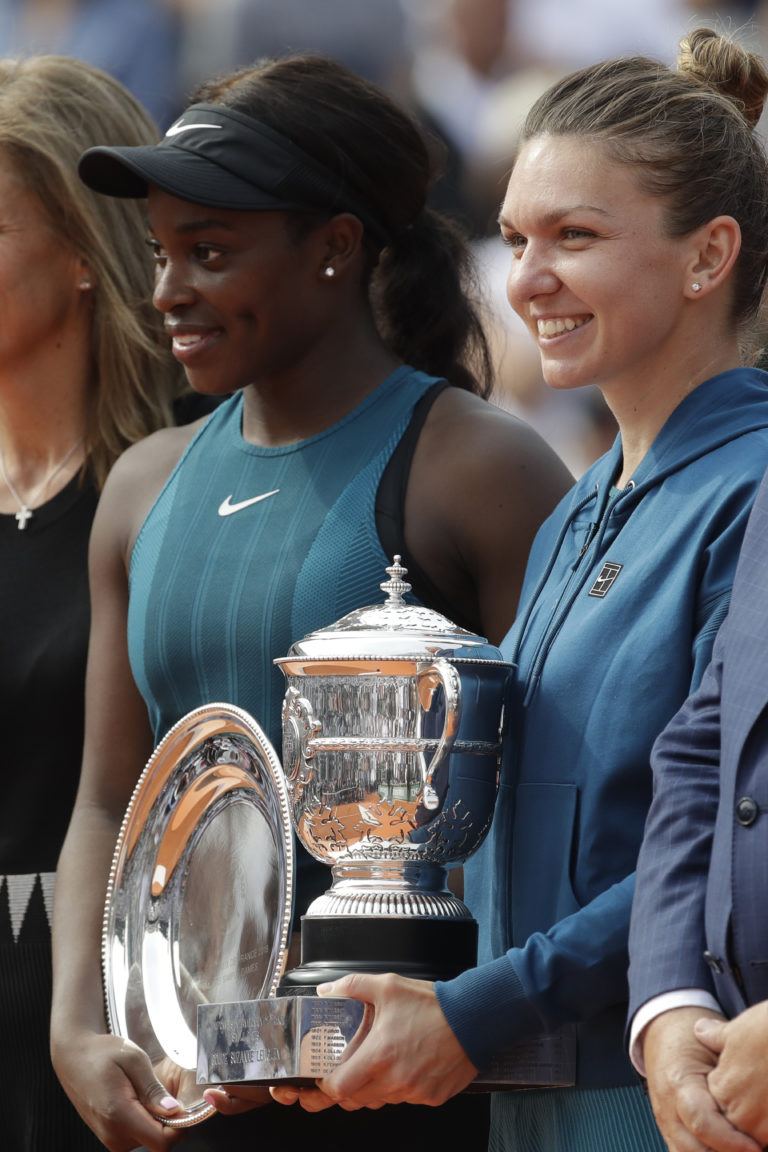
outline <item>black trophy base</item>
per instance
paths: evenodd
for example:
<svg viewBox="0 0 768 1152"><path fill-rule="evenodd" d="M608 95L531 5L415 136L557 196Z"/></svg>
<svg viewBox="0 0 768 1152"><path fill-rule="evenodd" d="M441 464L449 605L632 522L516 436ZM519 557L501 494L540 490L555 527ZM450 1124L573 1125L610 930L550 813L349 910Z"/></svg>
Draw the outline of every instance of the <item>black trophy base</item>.
<svg viewBox="0 0 768 1152"><path fill-rule="evenodd" d="M312 995L318 984L355 973L376 974L395 973L403 976L433 981L450 979L476 964L478 928L474 919L461 920L374 916L304 916L301 929L301 964L284 975L277 995Z"/></svg>

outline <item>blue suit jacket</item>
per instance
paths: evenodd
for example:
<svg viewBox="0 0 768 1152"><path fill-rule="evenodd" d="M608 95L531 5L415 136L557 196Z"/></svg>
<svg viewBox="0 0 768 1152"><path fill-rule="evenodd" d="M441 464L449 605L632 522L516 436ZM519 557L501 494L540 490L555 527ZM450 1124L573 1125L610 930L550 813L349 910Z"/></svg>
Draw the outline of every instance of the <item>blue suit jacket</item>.
<svg viewBox="0 0 768 1152"><path fill-rule="evenodd" d="M768 476L762 483L748 525L734 583L729 613L718 635L711 662L700 685L655 743L653 758L655 794L639 859L630 938L630 1018L652 995L693 986L711 991L729 1016L768 996Z"/></svg>

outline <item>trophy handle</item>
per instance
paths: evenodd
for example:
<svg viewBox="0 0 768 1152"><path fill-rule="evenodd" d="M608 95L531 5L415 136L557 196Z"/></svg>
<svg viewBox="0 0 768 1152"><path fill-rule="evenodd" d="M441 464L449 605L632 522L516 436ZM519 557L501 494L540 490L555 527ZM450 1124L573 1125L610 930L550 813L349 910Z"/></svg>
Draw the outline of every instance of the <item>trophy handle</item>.
<svg viewBox="0 0 768 1152"><path fill-rule="evenodd" d="M322 728L321 722L315 719L310 702L301 695L296 688L290 686L286 692L282 708L283 754L282 766L290 796L295 803L301 800L304 790L313 777L313 769L309 763L315 755L315 741Z"/></svg>
<svg viewBox="0 0 768 1152"><path fill-rule="evenodd" d="M423 791L423 806L432 811L439 807L446 787L440 787L440 772L452 749L460 725L462 700L461 693L461 679L455 666L448 660L438 657L434 662L418 674L418 696L423 711L430 711L436 690L442 685L445 699L445 719L442 733L436 750L427 770Z"/></svg>

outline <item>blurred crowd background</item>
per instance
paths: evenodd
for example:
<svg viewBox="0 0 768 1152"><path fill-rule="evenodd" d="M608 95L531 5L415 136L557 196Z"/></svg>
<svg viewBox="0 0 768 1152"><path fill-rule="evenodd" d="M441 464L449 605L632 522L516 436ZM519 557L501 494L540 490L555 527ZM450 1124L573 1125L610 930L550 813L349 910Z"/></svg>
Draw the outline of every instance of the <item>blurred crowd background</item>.
<svg viewBox="0 0 768 1152"><path fill-rule="evenodd" d="M444 171L434 190L435 203L461 219L473 237L497 366L496 402L526 418L549 440L577 476L611 443L616 429L599 393L585 390L553 395L542 382L536 348L505 302L504 286L509 254L497 238L496 219L522 118L535 97L562 73L609 56L639 52L673 64L679 39L691 28L704 23L737 33L741 41L763 53L768 39L768 0L420 0L0 0L0 56L58 52L80 58L111 72L141 100L163 129L173 120L199 82L265 56L312 51L337 58L408 105L439 142Z"/></svg>

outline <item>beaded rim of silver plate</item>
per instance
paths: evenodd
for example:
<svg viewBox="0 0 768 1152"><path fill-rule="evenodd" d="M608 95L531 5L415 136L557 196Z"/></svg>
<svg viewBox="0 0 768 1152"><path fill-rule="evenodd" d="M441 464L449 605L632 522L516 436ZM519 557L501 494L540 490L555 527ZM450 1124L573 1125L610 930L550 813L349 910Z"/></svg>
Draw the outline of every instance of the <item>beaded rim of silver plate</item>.
<svg viewBox="0 0 768 1152"><path fill-rule="evenodd" d="M181 1111L163 1122L175 1128L196 1124L214 1113L196 1082L197 1053L196 1022L199 1003L254 1000L274 995L286 962L294 879L293 841L286 785L278 758L260 727L247 712L230 704L212 703L184 715L158 744L137 783L123 819L110 872L103 922L102 961L107 1018L111 1032L138 1044L148 1054L156 1075L181 1105Z"/></svg>

